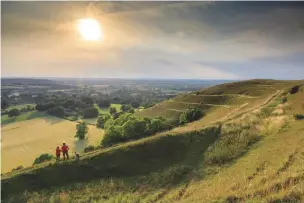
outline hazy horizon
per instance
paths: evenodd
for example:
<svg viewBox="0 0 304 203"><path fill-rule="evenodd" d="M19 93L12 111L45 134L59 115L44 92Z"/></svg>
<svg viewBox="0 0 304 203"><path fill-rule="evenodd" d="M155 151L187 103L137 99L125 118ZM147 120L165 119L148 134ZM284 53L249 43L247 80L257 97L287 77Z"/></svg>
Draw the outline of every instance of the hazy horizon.
<svg viewBox="0 0 304 203"><path fill-rule="evenodd" d="M2 57L1 64L1 72L2 78L62 78L151 79L222 80L268 79L298 80L304 78L304 2L216 2L211 2L1 2ZM82 38L76 28L79 19L93 18L100 24L102 40L89 41Z"/></svg>

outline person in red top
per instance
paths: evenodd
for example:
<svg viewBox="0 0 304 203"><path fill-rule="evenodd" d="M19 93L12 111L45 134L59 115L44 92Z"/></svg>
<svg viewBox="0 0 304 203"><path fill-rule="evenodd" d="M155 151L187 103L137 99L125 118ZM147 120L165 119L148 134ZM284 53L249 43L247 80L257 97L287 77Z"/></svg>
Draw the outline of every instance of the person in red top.
<svg viewBox="0 0 304 203"><path fill-rule="evenodd" d="M60 146L57 146L56 151L56 161L59 161L60 159L61 151L59 147Z"/></svg>
<svg viewBox="0 0 304 203"><path fill-rule="evenodd" d="M66 158L69 159L69 155L68 152L69 148L64 142L63 145L61 148L63 155L64 161Z"/></svg>

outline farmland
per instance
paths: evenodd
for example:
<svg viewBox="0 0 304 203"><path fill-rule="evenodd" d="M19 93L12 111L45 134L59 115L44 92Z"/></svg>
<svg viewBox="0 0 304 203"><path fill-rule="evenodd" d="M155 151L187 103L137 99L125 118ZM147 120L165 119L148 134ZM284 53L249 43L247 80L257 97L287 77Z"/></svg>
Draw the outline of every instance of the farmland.
<svg viewBox="0 0 304 203"><path fill-rule="evenodd" d="M103 134L102 130L98 129L94 126L89 126L88 139L82 140L77 140L74 136L76 132L76 122L72 122L58 118L49 116L45 116L33 119L9 124L2 126L2 172L7 172L20 165L27 167L32 165L35 158L37 158L40 154L45 153L54 154L56 146L62 146L62 142L66 142L71 148L71 153L76 152L82 152L84 148L89 145L97 145L99 144Z"/></svg>

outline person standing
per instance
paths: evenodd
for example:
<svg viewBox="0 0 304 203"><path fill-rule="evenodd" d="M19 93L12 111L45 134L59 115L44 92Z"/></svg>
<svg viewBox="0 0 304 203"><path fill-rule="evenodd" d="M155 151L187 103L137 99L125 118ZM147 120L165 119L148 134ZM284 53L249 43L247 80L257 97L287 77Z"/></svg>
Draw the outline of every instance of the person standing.
<svg viewBox="0 0 304 203"><path fill-rule="evenodd" d="M61 150L60 150L59 146L57 146L56 151L56 161L60 161Z"/></svg>
<svg viewBox="0 0 304 203"><path fill-rule="evenodd" d="M63 155L63 157L64 161L66 158L69 159L69 154L68 153L69 147L65 144L67 143L63 143L62 147L61 148Z"/></svg>

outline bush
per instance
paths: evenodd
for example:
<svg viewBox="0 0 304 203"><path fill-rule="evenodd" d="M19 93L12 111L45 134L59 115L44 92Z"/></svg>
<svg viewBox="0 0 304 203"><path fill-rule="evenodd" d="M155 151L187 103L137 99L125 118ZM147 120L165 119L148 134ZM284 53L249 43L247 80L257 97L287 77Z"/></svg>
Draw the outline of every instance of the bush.
<svg viewBox="0 0 304 203"><path fill-rule="evenodd" d="M12 171L16 171L21 170L24 168L22 165L19 165L19 166L13 169L12 170Z"/></svg>
<svg viewBox="0 0 304 203"><path fill-rule="evenodd" d="M8 111L8 116L10 117L14 117L20 115L20 111L17 109L12 109Z"/></svg>
<svg viewBox="0 0 304 203"><path fill-rule="evenodd" d="M109 146L115 143L119 142L124 141L124 139L122 135L122 130L121 126L116 126L112 125L108 128L106 129L104 137L101 144L104 146Z"/></svg>
<svg viewBox="0 0 304 203"><path fill-rule="evenodd" d="M86 108L83 113L83 117L86 118L93 118L97 117L99 113L98 109L94 107L89 107L91 108Z"/></svg>
<svg viewBox="0 0 304 203"><path fill-rule="evenodd" d="M65 109L61 107L54 107L50 109L47 111L48 114L59 117L63 118L65 115Z"/></svg>
<svg viewBox="0 0 304 203"><path fill-rule="evenodd" d="M271 114L273 110L274 109L267 107L263 107L265 108L262 108L259 114L259 117L264 118L269 117Z"/></svg>
<svg viewBox="0 0 304 203"><path fill-rule="evenodd" d="M259 136L257 131L253 125L238 125L234 124L228 126L225 132L223 132L220 138L212 145L206 151L204 159L207 164L222 164L234 159L238 157L244 153L250 145L260 140L261 136Z"/></svg>
<svg viewBox="0 0 304 203"><path fill-rule="evenodd" d="M298 113L294 115L295 119L298 120L303 120L304 119L304 115L302 114L301 114Z"/></svg>
<svg viewBox="0 0 304 203"><path fill-rule="evenodd" d="M111 103L109 100L101 100L98 102L98 106L101 108L105 108L110 107Z"/></svg>
<svg viewBox="0 0 304 203"><path fill-rule="evenodd" d="M110 107L109 112L111 115L112 115L117 112L116 108L114 107Z"/></svg>
<svg viewBox="0 0 304 203"><path fill-rule="evenodd" d="M283 97L281 103L283 104L287 102L287 97Z"/></svg>
<svg viewBox="0 0 304 203"><path fill-rule="evenodd" d="M88 152L94 151L95 149L95 147L91 145L84 148L84 150L85 153Z"/></svg>
<svg viewBox="0 0 304 203"><path fill-rule="evenodd" d="M300 88L300 86L298 85L294 86L290 89L290 94L294 94L298 92Z"/></svg>
<svg viewBox="0 0 304 203"><path fill-rule="evenodd" d="M147 121L146 121L142 119L136 119L134 120L130 120L123 124L122 129L122 135L127 139L137 139L145 136L148 134L146 130Z"/></svg>
<svg viewBox="0 0 304 203"><path fill-rule="evenodd" d="M107 121L108 120L111 118L110 115L106 114L104 114L100 116L97 121L97 124L96 124L98 128L104 128L105 126L105 124Z"/></svg>
<svg viewBox="0 0 304 203"><path fill-rule="evenodd" d="M127 104L123 104L120 108L122 112L127 112L132 109L132 106Z"/></svg>
<svg viewBox="0 0 304 203"><path fill-rule="evenodd" d="M76 133L75 137L79 138L80 139L84 139L86 135L88 132L88 128L86 123L84 122L82 122L76 125Z"/></svg>
<svg viewBox="0 0 304 203"><path fill-rule="evenodd" d="M180 124L183 124L191 122L199 119L203 116L203 113L201 109L197 108L190 108L185 111L185 112L180 115L180 120L179 118Z"/></svg>
<svg viewBox="0 0 304 203"><path fill-rule="evenodd" d="M1 99L1 109L5 109L9 107L9 102L8 104L7 100L3 99Z"/></svg>
<svg viewBox="0 0 304 203"><path fill-rule="evenodd" d="M150 134L154 134L158 132L170 129L170 125L165 121L157 118L153 118L155 119L152 119L150 123L147 126L147 130Z"/></svg>
<svg viewBox="0 0 304 203"><path fill-rule="evenodd" d="M48 161L49 161L53 158L55 158L51 155L46 153L45 154L41 154L40 156L35 159L33 164L35 165L36 164L42 163Z"/></svg>

